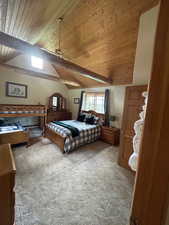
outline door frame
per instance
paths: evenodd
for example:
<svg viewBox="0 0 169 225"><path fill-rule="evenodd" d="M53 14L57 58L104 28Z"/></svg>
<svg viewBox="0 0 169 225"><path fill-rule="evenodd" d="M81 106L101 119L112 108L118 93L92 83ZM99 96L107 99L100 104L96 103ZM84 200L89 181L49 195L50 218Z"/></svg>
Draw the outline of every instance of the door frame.
<svg viewBox="0 0 169 225"><path fill-rule="evenodd" d="M169 51L169 0L161 0L158 23L156 37L153 62L150 82L149 85L149 91L147 109L144 127L138 167L134 189L132 206L131 210L130 225L164 225L166 218L169 199L169 122Z"/></svg>

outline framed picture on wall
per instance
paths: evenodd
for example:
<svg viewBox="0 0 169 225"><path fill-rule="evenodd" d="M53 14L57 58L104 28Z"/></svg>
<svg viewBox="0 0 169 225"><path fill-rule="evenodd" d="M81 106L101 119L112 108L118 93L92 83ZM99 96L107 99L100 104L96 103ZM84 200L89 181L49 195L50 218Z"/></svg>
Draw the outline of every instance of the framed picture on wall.
<svg viewBox="0 0 169 225"><path fill-rule="evenodd" d="M6 82L6 96L13 97L23 98L27 98L27 85L21 84L20 83Z"/></svg>
<svg viewBox="0 0 169 225"><path fill-rule="evenodd" d="M74 98L74 104L79 104L80 102L80 98Z"/></svg>

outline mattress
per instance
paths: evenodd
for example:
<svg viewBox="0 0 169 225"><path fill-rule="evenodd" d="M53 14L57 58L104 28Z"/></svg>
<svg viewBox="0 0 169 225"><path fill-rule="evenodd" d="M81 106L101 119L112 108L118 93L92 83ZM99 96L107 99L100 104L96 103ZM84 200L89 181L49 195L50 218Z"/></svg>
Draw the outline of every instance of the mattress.
<svg viewBox="0 0 169 225"><path fill-rule="evenodd" d="M16 123L17 124L12 124L8 125L0 126L0 134L11 133L13 132L24 131L24 128L20 125Z"/></svg>

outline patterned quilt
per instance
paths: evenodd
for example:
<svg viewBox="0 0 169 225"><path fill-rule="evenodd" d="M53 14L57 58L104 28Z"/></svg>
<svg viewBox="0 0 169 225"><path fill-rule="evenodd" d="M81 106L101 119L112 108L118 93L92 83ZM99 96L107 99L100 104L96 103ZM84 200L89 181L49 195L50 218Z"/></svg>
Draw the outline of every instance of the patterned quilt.
<svg viewBox="0 0 169 225"><path fill-rule="evenodd" d="M64 127L57 125L56 124L52 122L47 125L48 127L49 128L59 134L63 137L67 138L65 139L64 152L67 153L85 144L91 143L95 141L100 137L101 133L101 129L100 125L92 125L81 122L74 120L67 120L65 121L61 121L63 122L78 129L79 131L79 136L73 138L70 130Z"/></svg>

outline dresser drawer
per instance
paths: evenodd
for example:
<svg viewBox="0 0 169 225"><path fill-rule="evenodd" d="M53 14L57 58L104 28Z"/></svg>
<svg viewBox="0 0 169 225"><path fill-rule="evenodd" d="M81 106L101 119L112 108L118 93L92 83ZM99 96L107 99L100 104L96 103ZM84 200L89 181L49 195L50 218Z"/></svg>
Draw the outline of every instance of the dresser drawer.
<svg viewBox="0 0 169 225"><path fill-rule="evenodd" d="M107 134L105 135L104 133L101 137L102 140L109 143L113 144L114 138L112 135Z"/></svg>
<svg viewBox="0 0 169 225"><path fill-rule="evenodd" d="M103 135L104 134L109 135L113 135L113 131L111 130L105 130L105 129L101 131Z"/></svg>

